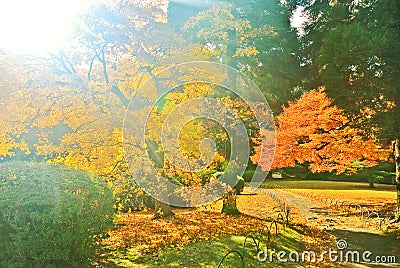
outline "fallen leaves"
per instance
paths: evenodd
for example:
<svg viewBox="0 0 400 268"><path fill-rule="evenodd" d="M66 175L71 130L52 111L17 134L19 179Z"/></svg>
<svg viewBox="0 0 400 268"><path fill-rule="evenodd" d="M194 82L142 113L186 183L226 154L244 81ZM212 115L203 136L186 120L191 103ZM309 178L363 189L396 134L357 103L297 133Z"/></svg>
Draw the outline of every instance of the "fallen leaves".
<svg viewBox="0 0 400 268"><path fill-rule="evenodd" d="M317 189L303 189L299 190L291 190L290 193L298 195L315 202L325 205L334 205L337 203L349 205L352 204L354 205L359 204L370 207L373 207L377 209L381 207L393 206L396 202L396 192L392 191L387 191L379 190L381 191L367 190L354 189L348 190L343 190Z"/></svg>
<svg viewBox="0 0 400 268"><path fill-rule="evenodd" d="M109 233L110 237L102 241L107 246L111 249L119 249L134 248L140 251L148 252L159 248L184 246L198 240L209 240L221 235L230 234L245 234L252 231L259 231L267 223L268 219L273 217L273 208L278 205L268 196L261 194L245 194L238 197L238 207L242 214L238 216L225 215L220 213L222 205L220 201L207 206L195 209L178 209L174 210L175 216L163 219L154 220L152 211L144 212L119 214L115 229Z"/></svg>

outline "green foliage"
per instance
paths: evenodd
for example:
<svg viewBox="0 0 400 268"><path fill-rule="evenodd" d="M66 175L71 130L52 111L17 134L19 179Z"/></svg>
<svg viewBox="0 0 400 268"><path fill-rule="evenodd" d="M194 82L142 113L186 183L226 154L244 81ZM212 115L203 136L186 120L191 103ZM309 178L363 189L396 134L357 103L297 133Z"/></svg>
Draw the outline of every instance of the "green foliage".
<svg viewBox="0 0 400 268"><path fill-rule="evenodd" d="M367 170L363 170L356 174L350 175L351 176L347 176L340 178L343 180L357 182L366 182L372 176L373 178L373 182L375 183L388 184L394 184L395 182L394 183L395 174L391 172L381 171Z"/></svg>
<svg viewBox="0 0 400 268"><path fill-rule="evenodd" d="M294 167L290 167L278 169L275 171L279 171L282 175L285 178L289 178L304 179L308 176L312 174L312 172L308 170L305 166L299 165L298 164Z"/></svg>
<svg viewBox="0 0 400 268"><path fill-rule="evenodd" d="M204 49L212 54L212 59L240 69L254 81L265 95L273 112L280 112L282 104L286 104L288 100L292 100L301 95L302 88L298 86L304 76L298 55L300 46L296 33L290 26L290 9L283 1L275 0L254 0L250 1L240 0L236 1L210 1L210 6L197 7L179 4L170 5L168 19L172 25L178 29L182 28L185 38L191 42L204 44ZM222 6L216 3L224 3Z"/></svg>
<svg viewBox="0 0 400 268"><path fill-rule="evenodd" d="M358 114L367 107L375 112L360 123L366 133L371 135L371 131L384 142L389 142L399 137L399 89L398 85L399 69L399 57L400 43L399 39L400 19L399 13L400 7L399 0L375 0L357 1L345 0L343 1L304 1L303 4L310 20L305 29L305 34L302 38L304 46L303 52L305 60L305 67L310 71L308 87L310 88L321 85L326 86L326 93L335 100L335 104L350 114Z"/></svg>
<svg viewBox="0 0 400 268"><path fill-rule="evenodd" d="M295 179L299 179L332 181L355 182L368 182L370 177L372 175L374 183L390 184L394 184L395 174L395 168L394 163L381 162L377 165L373 167L361 169L356 173L352 174L348 174L344 173L338 175L334 173L327 172L313 173L307 169L307 167L300 165L296 165L295 167L291 167L279 169L275 170L280 172L284 178Z"/></svg>
<svg viewBox="0 0 400 268"><path fill-rule="evenodd" d="M331 173L326 172L322 173L313 173L309 172L306 176L307 179L316 180L342 181L353 182L367 182L372 175L374 184L375 183L390 184L394 184L395 175L394 164L392 163L380 163L373 167L359 170L357 173L351 174L347 174L345 173L338 175ZM299 176L294 178L300 178Z"/></svg>
<svg viewBox="0 0 400 268"><path fill-rule="evenodd" d="M112 225L113 215L113 203L112 192L99 177L74 169L59 165L52 165L22 162L12 162L0 164L0 237L2 241L0 245L0 267L77 267L88 266L96 248L96 243Z"/></svg>

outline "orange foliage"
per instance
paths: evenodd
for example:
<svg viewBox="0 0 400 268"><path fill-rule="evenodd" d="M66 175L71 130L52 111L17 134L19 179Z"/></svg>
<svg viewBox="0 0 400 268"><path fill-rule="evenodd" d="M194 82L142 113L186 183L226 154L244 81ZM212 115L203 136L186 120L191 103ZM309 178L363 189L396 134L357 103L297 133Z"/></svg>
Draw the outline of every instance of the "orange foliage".
<svg viewBox="0 0 400 268"><path fill-rule="evenodd" d="M335 171L341 173L351 170L354 166L355 161L361 161L359 167L372 166L376 164L382 158L386 151L380 150L376 143L371 139L366 139L360 134L360 130L352 126L352 122L344 115L342 110L332 104L332 100L321 90L314 90L304 94L296 102L289 102L289 107L283 107L283 112L277 118L277 141L275 158L271 169L293 166L297 163L310 163L309 169L313 172ZM268 163L264 163L259 157L261 146L255 146L255 153L251 158L253 162L258 164L265 169L268 167ZM263 130L262 135L267 136L269 130Z"/></svg>

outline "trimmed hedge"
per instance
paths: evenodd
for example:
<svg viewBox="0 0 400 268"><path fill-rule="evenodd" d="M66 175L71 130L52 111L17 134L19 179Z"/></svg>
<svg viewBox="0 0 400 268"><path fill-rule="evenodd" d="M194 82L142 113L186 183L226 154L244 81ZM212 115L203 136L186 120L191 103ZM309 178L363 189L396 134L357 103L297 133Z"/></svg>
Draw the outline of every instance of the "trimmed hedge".
<svg viewBox="0 0 400 268"><path fill-rule="evenodd" d="M282 173L284 178L304 179L317 180L335 181L358 182L363 182L367 183L372 175L374 183L395 184L395 167L393 163L382 162L377 165L373 167L361 169L356 173L352 174L348 174L344 173L337 175L333 172L331 173L327 172L317 173L313 173L305 167L300 165L296 165L296 167L283 168L278 170Z"/></svg>
<svg viewBox="0 0 400 268"><path fill-rule="evenodd" d="M85 267L89 266L98 241L112 225L113 215L113 203L112 192L99 177L74 169L63 166L21 162L0 163L0 267Z"/></svg>

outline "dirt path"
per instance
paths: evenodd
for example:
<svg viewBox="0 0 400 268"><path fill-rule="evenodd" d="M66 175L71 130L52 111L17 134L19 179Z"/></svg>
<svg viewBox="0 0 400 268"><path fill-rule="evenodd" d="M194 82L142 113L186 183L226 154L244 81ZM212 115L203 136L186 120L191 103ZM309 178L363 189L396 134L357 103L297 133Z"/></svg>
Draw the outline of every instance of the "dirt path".
<svg viewBox="0 0 400 268"><path fill-rule="evenodd" d="M307 220L312 221L318 219L321 215L320 211L322 210L317 205L310 201L306 199L297 197L279 192L275 190L271 189L259 189L260 192L267 195L271 195L271 194L284 199L290 203L296 206Z"/></svg>
<svg viewBox="0 0 400 268"><path fill-rule="evenodd" d="M259 191L263 193L268 195L272 194L278 197L282 198L299 209L304 218L311 223L325 230L347 230L357 232L364 232L376 234L380 234L383 233L376 228L365 228L363 221L359 221L357 224L351 223L346 222L345 217L332 213L328 210L313 202L305 198L288 194L283 192L272 189L259 189Z"/></svg>
<svg viewBox="0 0 400 268"><path fill-rule="evenodd" d="M366 228L363 220L355 223L346 221L346 217L342 217L336 214L332 214L330 211L307 199L300 196L295 196L280 190L270 189L259 189L258 191L267 195L273 195L282 199L283 199L292 206L295 206L309 223L331 233L335 236L337 241L343 239L347 242L347 250L356 250L359 252L371 251L373 254L373 258L378 257L396 256L396 263L385 264L381 263L353 263L345 262L341 264L337 263L337 267L400 267L400 240L393 237L388 237L376 228Z"/></svg>

